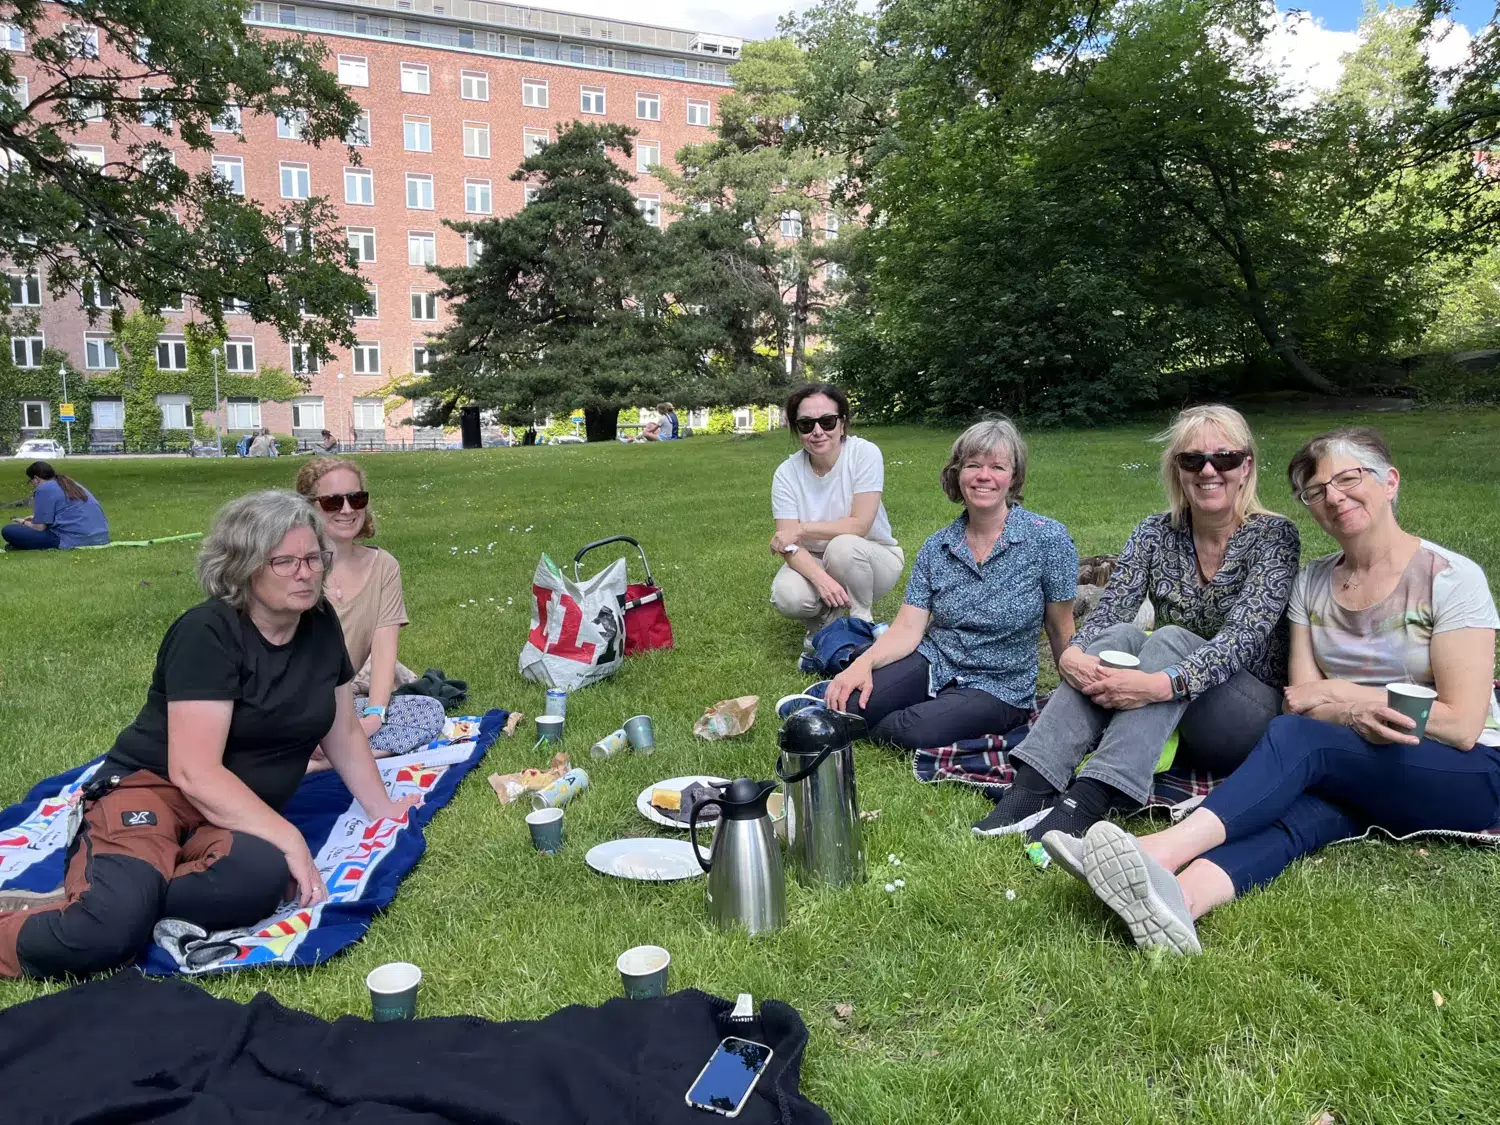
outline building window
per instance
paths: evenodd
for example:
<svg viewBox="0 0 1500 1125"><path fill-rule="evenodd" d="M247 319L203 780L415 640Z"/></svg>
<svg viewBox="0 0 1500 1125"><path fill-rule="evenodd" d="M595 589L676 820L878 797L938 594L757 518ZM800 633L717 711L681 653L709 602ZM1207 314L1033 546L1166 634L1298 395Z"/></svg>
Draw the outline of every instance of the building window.
<svg viewBox="0 0 1500 1125"><path fill-rule="evenodd" d="M523 132L523 155L528 158L537 155L548 142L550 134L545 130L526 128Z"/></svg>
<svg viewBox="0 0 1500 1125"><path fill-rule="evenodd" d="M226 341L225 348L226 370L231 373L253 373L255 368L254 340Z"/></svg>
<svg viewBox="0 0 1500 1125"><path fill-rule="evenodd" d="M368 58L358 56L338 55L338 79L341 84L349 86L368 87L369 81Z"/></svg>
<svg viewBox="0 0 1500 1125"><path fill-rule="evenodd" d="M544 80L522 79L523 106L534 108L547 108L549 104L549 95L548 82Z"/></svg>
<svg viewBox="0 0 1500 1125"><path fill-rule="evenodd" d="M307 199L310 195L310 175L308 165L281 163L280 169L281 198L296 199Z"/></svg>
<svg viewBox="0 0 1500 1125"><path fill-rule="evenodd" d="M294 226L286 226L283 231L283 244L285 252L289 255L294 255L310 252L312 247L311 235L305 235L301 228Z"/></svg>
<svg viewBox="0 0 1500 1125"><path fill-rule="evenodd" d="M76 58L99 59L99 34L98 29L81 25L70 25L64 29L63 38L70 55Z"/></svg>
<svg viewBox="0 0 1500 1125"><path fill-rule="evenodd" d="M686 104L687 124L695 126L702 126L706 127L710 125L711 115L710 102L690 100Z"/></svg>
<svg viewBox="0 0 1500 1125"><path fill-rule="evenodd" d="M362 110L352 123L344 138L346 145L354 147L368 147L371 143L371 118L368 110Z"/></svg>
<svg viewBox="0 0 1500 1125"><path fill-rule="evenodd" d="M378 286L372 285L365 288L365 297L363 301L355 304L351 309L353 316L357 319L378 319Z"/></svg>
<svg viewBox="0 0 1500 1125"><path fill-rule="evenodd" d="M660 202L659 196L639 196L637 200L638 211L648 224L661 227Z"/></svg>
<svg viewBox="0 0 1500 1125"><path fill-rule="evenodd" d="M93 431L118 431L124 429L124 403L122 399L95 399L91 404L92 427Z"/></svg>
<svg viewBox="0 0 1500 1125"><path fill-rule="evenodd" d="M353 402L353 424L356 431L383 430L385 424L384 405L383 400L376 398L355 398Z"/></svg>
<svg viewBox="0 0 1500 1125"><path fill-rule="evenodd" d="M26 34L23 28L13 24L0 23L0 49L16 52L24 52L26 48Z"/></svg>
<svg viewBox="0 0 1500 1125"><path fill-rule="evenodd" d="M104 336L85 336L85 349L86 367L91 370L117 370L119 365L118 353L111 338Z"/></svg>
<svg viewBox="0 0 1500 1125"><path fill-rule="evenodd" d="M40 400L23 400L21 404L23 429L46 429L50 424L50 404Z"/></svg>
<svg viewBox="0 0 1500 1125"><path fill-rule="evenodd" d="M637 171L641 173L647 173L652 165L660 164L660 143L655 141L647 142L638 142L636 149L637 163Z"/></svg>
<svg viewBox="0 0 1500 1125"><path fill-rule="evenodd" d="M636 114L638 119L655 121L660 120L660 96L657 94L637 93L636 98Z"/></svg>
<svg viewBox="0 0 1500 1125"><path fill-rule="evenodd" d="M489 159L491 153L490 146L490 129L488 124L473 122L463 122L463 147L465 156L469 157Z"/></svg>
<svg viewBox="0 0 1500 1125"><path fill-rule="evenodd" d="M356 375L380 375L380 345L376 342L361 342L356 344L352 350L352 360L353 370Z"/></svg>
<svg viewBox="0 0 1500 1125"><path fill-rule="evenodd" d="M277 124L277 135L279 139L301 140L305 123L305 114L299 111L289 111L284 114L278 114L276 118Z"/></svg>
<svg viewBox="0 0 1500 1125"><path fill-rule="evenodd" d="M475 266L479 261L483 253L483 241L470 234L465 234L465 264L469 267Z"/></svg>
<svg viewBox="0 0 1500 1125"><path fill-rule="evenodd" d="M192 430L190 395L163 394L155 397L161 412L163 430Z"/></svg>
<svg viewBox="0 0 1500 1125"><path fill-rule="evenodd" d="M796 210L791 210L782 213L780 219L780 232L782 237L790 239L801 239L803 232L803 225L800 212Z"/></svg>
<svg viewBox="0 0 1500 1125"><path fill-rule="evenodd" d="M106 162L105 150L102 145L82 144L69 144L69 153L76 161L93 167L102 170Z"/></svg>
<svg viewBox="0 0 1500 1125"><path fill-rule="evenodd" d="M432 364L432 353L430 348L424 344L418 343L413 345L412 356L412 373L417 374L423 374L430 373Z"/></svg>
<svg viewBox="0 0 1500 1125"><path fill-rule="evenodd" d="M25 337L12 337L12 355L15 366L19 368L38 368L42 366L45 343L44 336L27 336Z"/></svg>
<svg viewBox="0 0 1500 1125"><path fill-rule="evenodd" d="M434 198L433 179L432 175L406 173L406 198L407 208L434 210Z"/></svg>
<svg viewBox="0 0 1500 1125"><path fill-rule="evenodd" d="M584 86L581 90L580 99L580 112L587 114L602 115L606 114L606 92L604 88Z"/></svg>
<svg viewBox="0 0 1500 1125"><path fill-rule="evenodd" d="M404 147L406 151L425 152L432 152L431 127L430 118L408 116L403 119L403 127Z"/></svg>
<svg viewBox="0 0 1500 1125"><path fill-rule="evenodd" d="M707 408L696 408L688 411L686 425L694 429L701 429L706 427L708 423L710 413Z"/></svg>
<svg viewBox="0 0 1500 1125"><path fill-rule="evenodd" d="M231 430L252 430L261 428L261 413L259 400L244 398L231 398L227 400L226 421L227 428Z"/></svg>
<svg viewBox="0 0 1500 1125"><path fill-rule="evenodd" d="M489 77L487 72L463 70L461 74L461 96L462 100L489 101Z"/></svg>
<svg viewBox="0 0 1500 1125"><path fill-rule="evenodd" d="M344 169L345 203L350 204L374 206L373 180L373 172L366 169Z"/></svg>
<svg viewBox="0 0 1500 1125"><path fill-rule="evenodd" d="M11 307L32 307L41 305L40 276L34 272L25 274L8 274L10 302Z"/></svg>
<svg viewBox="0 0 1500 1125"><path fill-rule="evenodd" d="M428 66L424 64L408 63L402 63L400 67L400 88L402 92L421 94L430 94L430 76Z"/></svg>
<svg viewBox="0 0 1500 1125"><path fill-rule="evenodd" d="M292 425L294 429L302 429L321 430L324 425L323 397L319 396L307 396L292 400Z"/></svg>
<svg viewBox="0 0 1500 1125"><path fill-rule="evenodd" d="M491 182L487 180L482 181L465 181L465 212L472 214L490 214L492 210L492 195Z"/></svg>
<svg viewBox="0 0 1500 1125"><path fill-rule="evenodd" d="M833 241L838 239L842 222L838 216L830 212L825 217L824 237L826 241Z"/></svg>
<svg viewBox="0 0 1500 1125"><path fill-rule="evenodd" d="M411 295L411 319L419 321L436 321L436 296L435 292L412 290Z"/></svg>
<svg viewBox="0 0 1500 1125"><path fill-rule="evenodd" d="M733 416L733 422L735 430L754 430L754 410L748 406L734 409Z"/></svg>
<svg viewBox="0 0 1500 1125"><path fill-rule="evenodd" d="M184 338L159 337L157 344L157 368L163 371L181 371L187 368L186 344Z"/></svg>
<svg viewBox="0 0 1500 1125"><path fill-rule="evenodd" d="M318 358L309 345L294 341L290 346L290 354L292 371L296 374L312 374L317 372L320 366Z"/></svg>
<svg viewBox="0 0 1500 1125"><path fill-rule="evenodd" d="M361 263L372 263L376 261L376 234L374 229L348 227L346 231L347 244L349 248L349 261L352 266Z"/></svg>
<svg viewBox="0 0 1500 1125"><path fill-rule="evenodd" d="M408 231L409 265L434 265L436 260L435 247L435 236L434 232Z"/></svg>
<svg viewBox="0 0 1500 1125"><path fill-rule="evenodd" d="M541 189L537 186L530 184L525 184L523 191L523 197L524 205L529 205L535 202L539 199Z"/></svg>
<svg viewBox="0 0 1500 1125"><path fill-rule="evenodd" d="M238 134L242 131L242 115L240 106L233 104L226 104L211 123L211 131Z"/></svg>
<svg viewBox="0 0 1500 1125"><path fill-rule="evenodd" d="M297 22L297 11L295 5L287 4L280 4L278 7L278 22L283 25L291 26L295 26Z"/></svg>
<svg viewBox="0 0 1500 1125"><path fill-rule="evenodd" d="M212 157L212 168L214 173L228 188L234 194L242 196L246 194L245 185L244 165L241 158L220 156Z"/></svg>
<svg viewBox="0 0 1500 1125"><path fill-rule="evenodd" d="M84 307L94 309L110 309L118 307L119 303L117 294L111 287L91 278L83 281L81 285L81 291Z"/></svg>
<svg viewBox="0 0 1500 1125"><path fill-rule="evenodd" d="M237 297L229 296L223 298L221 304L223 313L227 315L243 315L249 312L249 302Z"/></svg>

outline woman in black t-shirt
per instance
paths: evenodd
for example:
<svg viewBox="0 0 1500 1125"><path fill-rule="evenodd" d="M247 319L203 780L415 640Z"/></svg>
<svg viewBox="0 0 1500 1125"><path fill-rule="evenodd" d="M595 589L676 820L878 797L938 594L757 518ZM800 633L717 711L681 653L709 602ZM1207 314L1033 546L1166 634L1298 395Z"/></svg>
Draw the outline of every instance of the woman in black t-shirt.
<svg viewBox="0 0 1500 1125"><path fill-rule="evenodd" d="M198 561L199 578L209 598L174 621L163 639L145 704L86 787L82 825L70 848L63 889L40 896L0 895L0 977L85 975L130 962L154 937L186 964L212 931L248 926L271 914L289 892L305 907L324 900L328 893L303 836L281 814L318 744L371 820L402 819L419 798L389 799L354 708L351 669L338 619L321 592L330 553L311 505L293 492L264 491L234 501L222 508Z"/></svg>

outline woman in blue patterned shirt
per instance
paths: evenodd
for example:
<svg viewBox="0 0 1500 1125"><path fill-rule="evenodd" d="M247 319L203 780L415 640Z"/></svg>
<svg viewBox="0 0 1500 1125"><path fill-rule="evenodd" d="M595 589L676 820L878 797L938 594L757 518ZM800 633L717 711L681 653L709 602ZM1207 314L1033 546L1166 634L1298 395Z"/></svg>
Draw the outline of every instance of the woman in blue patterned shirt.
<svg viewBox="0 0 1500 1125"><path fill-rule="evenodd" d="M1024 509L1020 503L1026 471L1026 447L1014 425L1005 418L971 425L955 443L940 479L950 500L964 504L964 514L928 539L913 564L905 599L893 623L864 654L825 687L826 705L863 715L873 739L909 749L946 745L959 740L1009 731L1024 722L1034 702L1038 666L1037 636L1045 627L1055 658L1061 655L1073 633L1072 600L1076 591L1078 556L1064 525Z"/></svg>
<svg viewBox="0 0 1500 1125"><path fill-rule="evenodd" d="M1243 416L1225 405L1184 409L1163 435L1162 477L1170 509L1144 519L1127 541L1103 596L1059 661L1061 683L1025 740L1010 756L1017 770L1010 790L973 831L981 837L1023 832L1033 841L1054 830L1080 837L1094 822L1144 805L1151 791L1153 770L1171 733L1179 732L1178 762L1223 775L1235 770L1279 711L1287 678L1288 632L1286 610L1300 558L1299 534L1289 519L1268 512L1256 501L1257 461L1252 435ZM1149 636L1131 622L1148 596L1156 612L1156 628ZM1120 669L1101 665L1099 654L1110 650L1136 657L1139 667Z"/></svg>

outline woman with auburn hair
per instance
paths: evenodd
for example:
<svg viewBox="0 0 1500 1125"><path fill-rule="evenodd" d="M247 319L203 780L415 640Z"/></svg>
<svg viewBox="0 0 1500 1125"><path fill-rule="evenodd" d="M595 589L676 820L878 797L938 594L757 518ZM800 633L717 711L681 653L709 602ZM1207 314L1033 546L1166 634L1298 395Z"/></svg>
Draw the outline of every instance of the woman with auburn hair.
<svg viewBox="0 0 1500 1125"><path fill-rule="evenodd" d="M1178 760L1217 774L1227 774L1240 764L1280 708L1288 661L1286 608L1300 558L1299 534L1290 520L1266 511L1257 500L1257 458L1248 422L1232 407L1211 405L1185 409L1157 439L1165 443L1160 468L1169 510L1149 516L1131 533L1099 603L1077 632L1059 664L1061 682L1025 740L1010 755L1016 768L1013 784L989 815L973 827L978 836L1024 833L1034 842L1051 830L1077 837L1096 821L1141 807L1150 797L1154 768L1174 730L1178 736ZM1155 608L1156 628L1148 635L1132 623L1147 597ZM1099 660L1103 652L1122 653L1138 662L1133 668L1108 667Z"/></svg>
<svg viewBox="0 0 1500 1125"><path fill-rule="evenodd" d="M34 493L33 513L0 527L7 549L26 550L68 549L83 546L103 545L110 543L108 522L98 502L88 490L68 476L57 473L49 463L37 460L26 467L25 474Z"/></svg>

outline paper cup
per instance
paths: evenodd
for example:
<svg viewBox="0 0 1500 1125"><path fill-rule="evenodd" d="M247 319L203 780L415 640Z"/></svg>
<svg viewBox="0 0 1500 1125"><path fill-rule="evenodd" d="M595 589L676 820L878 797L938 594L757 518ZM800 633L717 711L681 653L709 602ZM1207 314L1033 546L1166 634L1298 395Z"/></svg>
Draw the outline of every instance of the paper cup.
<svg viewBox="0 0 1500 1125"><path fill-rule="evenodd" d="M785 845L787 836L787 827L785 803L785 795L780 792L769 794L766 801L766 810L772 821L773 830L780 844Z"/></svg>
<svg viewBox="0 0 1500 1125"><path fill-rule="evenodd" d="M555 855L563 846L564 826L564 810L556 807L544 807L528 813L525 819L529 829L534 847L542 854Z"/></svg>
<svg viewBox="0 0 1500 1125"><path fill-rule="evenodd" d="M422 972L416 965L404 962L395 962L379 966L367 975L366 982L371 998L373 1022L415 1019L417 992L422 979Z"/></svg>
<svg viewBox="0 0 1500 1125"><path fill-rule="evenodd" d="M628 720L623 726L633 753L644 755L653 753L655 746L652 719L646 715L637 715Z"/></svg>
<svg viewBox="0 0 1500 1125"><path fill-rule="evenodd" d="M1116 650L1103 650L1098 655L1099 662L1107 667L1115 669L1138 669L1140 665L1140 659L1132 654Z"/></svg>
<svg viewBox="0 0 1500 1125"><path fill-rule="evenodd" d="M628 998L637 999L660 997L666 995L670 955L666 949L652 944L630 948L617 958L617 968L621 977L624 995Z"/></svg>
<svg viewBox="0 0 1500 1125"><path fill-rule="evenodd" d="M564 716L544 714L536 717L536 724L539 736L542 741L559 744L562 740L566 721Z"/></svg>
<svg viewBox="0 0 1500 1125"><path fill-rule="evenodd" d="M1400 682L1387 684L1387 706L1414 720L1416 724L1415 729L1410 732L1420 739L1424 736L1432 705L1437 698L1437 691L1418 684Z"/></svg>

